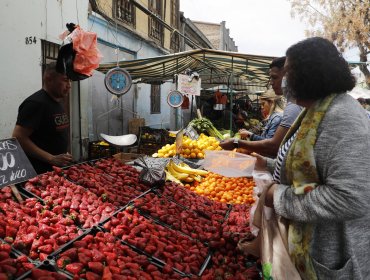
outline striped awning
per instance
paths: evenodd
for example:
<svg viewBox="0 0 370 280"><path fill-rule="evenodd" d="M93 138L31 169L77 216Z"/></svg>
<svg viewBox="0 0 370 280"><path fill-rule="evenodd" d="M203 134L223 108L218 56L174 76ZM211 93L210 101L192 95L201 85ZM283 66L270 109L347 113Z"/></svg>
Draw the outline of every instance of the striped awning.
<svg viewBox="0 0 370 280"><path fill-rule="evenodd" d="M202 88L204 89L220 85L226 85L235 90L245 90L256 91L252 89L267 89L269 81L269 65L274 57L252 55L208 49L197 49L173 54L142 59L123 61L119 61L119 66L127 70L135 83L160 83L174 79L175 75L184 73L188 69L196 72L200 75L202 82ZM101 64L97 70L105 73L109 70L117 66L116 62Z"/></svg>

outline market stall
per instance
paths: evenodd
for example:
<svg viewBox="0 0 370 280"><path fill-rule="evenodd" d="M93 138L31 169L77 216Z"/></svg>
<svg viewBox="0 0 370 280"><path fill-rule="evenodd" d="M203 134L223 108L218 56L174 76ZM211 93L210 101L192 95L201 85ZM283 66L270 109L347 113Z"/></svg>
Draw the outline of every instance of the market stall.
<svg viewBox="0 0 370 280"><path fill-rule="evenodd" d="M225 95L228 101L223 104L227 111L228 122L223 126L228 129L232 129L232 109L235 103L236 99L243 98L241 95L251 95L266 90L269 84L269 65L274 57L244 54L210 49L197 49L178 53L135 60L127 60L101 64L97 70L103 73L105 73L118 66L126 70L131 76L134 84L146 83L149 84L176 83L176 87L184 96L190 100L190 120L194 117L193 107L194 101L199 94L188 93L179 89L179 79L182 74L188 75L190 80L194 77L201 79L201 88L203 91L217 87L227 88ZM200 104L196 108L201 108ZM184 119L184 115L180 118Z"/></svg>
<svg viewBox="0 0 370 280"><path fill-rule="evenodd" d="M0 191L0 245L2 249L0 263L0 276L6 279L40 279L43 275L50 279L164 279L260 279L260 273L255 259L245 255L236 249L238 241L243 238L253 238L249 226L249 209L254 202L253 189L255 183L252 177L230 178L199 168L199 158L205 157L203 152L220 150L216 137L201 134L199 142L184 136L182 148L175 153L160 151L156 153L168 157L140 157L125 163L121 161L122 155L97 159L62 168L55 167L53 172L48 172L16 184L22 200L18 202L9 186L3 186ZM168 141L176 141L169 136Z"/></svg>
<svg viewBox="0 0 370 280"><path fill-rule="evenodd" d="M261 272L256 259L236 249L239 241L253 239L249 224L250 209L255 202L254 188L256 183L252 176L254 160L242 158L235 152L222 153L219 141L231 136L232 130L219 130L198 111L187 127L179 131L170 132L141 125L138 131L139 137L135 145L129 145L132 153L123 153L121 147L109 140L113 137L124 137L105 135L104 141L96 141L89 146L89 160L63 168L54 167L54 171L42 174L22 177L22 170L15 170L20 167L6 157L9 183L3 177L0 192L0 279L120 279L261 279ZM172 78L189 67L199 72L203 81L202 86L209 87L227 83L229 88L259 86L265 87L268 83L267 66L271 58L252 56L208 50L197 50L148 60L126 62L121 66L126 67L134 82L153 82ZM177 106L176 91L167 103ZM111 64L100 66L101 71L110 73ZM233 90L230 97L230 110L233 103ZM158 76L157 71L171 70ZM227 105L224 98L220 104ZM244 76L249 82L241 81ZM237 161L238 167L231 165ZM229 170L234 174L223 173Z"/></svg>

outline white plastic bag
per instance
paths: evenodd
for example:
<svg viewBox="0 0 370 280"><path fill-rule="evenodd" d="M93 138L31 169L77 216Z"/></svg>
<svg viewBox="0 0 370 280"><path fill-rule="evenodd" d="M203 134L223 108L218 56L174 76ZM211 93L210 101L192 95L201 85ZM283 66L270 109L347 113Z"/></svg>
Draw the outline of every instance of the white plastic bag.
<svg viewBox="0 0 370 280"><path fill-rule="evenodd" d="M255 195L257 196L263 192L265 186L271 184L273 180L271 173L267 171L258 171L254 170L252 174L253 178L255 182L256 186L254 190Z"/></svg>
<svg viewBox="0 0 370 280"><path fill-rule="evenodd" d="M267 171L258 171L254 170L252 174L256 185L254 189L253 195L255 199L255 203L252 206L250 210L250 227L251 233L255 236L257 236L259 232L259 228L255 226L253 222L254 218L254 213L258 204L259 196L265 189L267 186L271 185L273 179L271 173ZM268 212L264 213L268 215ZM271 215L269 213L268 217Z"/></svg>

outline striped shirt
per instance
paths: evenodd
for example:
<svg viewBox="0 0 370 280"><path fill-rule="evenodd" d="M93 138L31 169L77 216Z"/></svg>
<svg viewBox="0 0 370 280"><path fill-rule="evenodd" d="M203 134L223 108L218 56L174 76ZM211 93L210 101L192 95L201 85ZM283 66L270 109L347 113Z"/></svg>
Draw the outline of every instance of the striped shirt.
<svg viewBox="0 0 370 280"><path fill-rule="evenodd" d="M273 175L273 180L277 182L278 183L280 183L280 177L281 167L284 159L289 149L297 134L298 129L283 145L279 148L276 160L275 167Z"/></svg>

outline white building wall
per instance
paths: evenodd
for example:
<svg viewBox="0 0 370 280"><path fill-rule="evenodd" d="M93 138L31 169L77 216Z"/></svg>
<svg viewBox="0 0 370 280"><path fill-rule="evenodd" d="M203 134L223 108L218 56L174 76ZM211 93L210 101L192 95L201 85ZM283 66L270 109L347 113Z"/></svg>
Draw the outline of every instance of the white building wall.
<svg viewBox="0 0 370 280"><path fill-rule="evenodd" d="M108 62L117 62L116 52L117 46L119 46L118 61L122 60L139 59L164 55L161 51L147 43L145 41L122 29L118 28L116 33L116 26L108 23L101 17L94 13L89 16L89 27L92 31L97 33L100 47L103 51L104 58L101 63ZM174 88L174 83L165 83L161 85L161 114L150 114L150 91L151 85L141 83L136 85L134 84L128 93L126 93L120 106L127 110L131 110L137 113L140 118L145 118L145 125L155 128L170 128L171 109L167 102L167 96L169 91ZM91 96L98 96L110 95L107 91L99 85L103 82L103 76L98 73L94 73L94 85L90 88L92 89ZM109 104L101 104L98 110L100 115L115 105ZM94 125L90 125L90 140L95 140L99 137L96 133ZM123 114L123 121L127 122L134 114ZM96 117L92 111L90 114L92 122ZM131 100L127 95L131 95L133 99ZM122 132L127 134L127 129ZM99 88L99 92L95 91Z"/></svg>
<svg viewBox="0 0 370 280"><path fill-rule="evenodd" d="M0 139L2 139L10 137L16 121L18 107L24 99L42 87L41 66L42 62L41 43L41 39L60 44L59 34L66 30L65 24L71 22L78 23L84 30L87 26L87 20L88 0L1 0L0 5L0 32L1 36L0 69L1 84L0 105ZM75 112L72 112L72 143L73 147L79 146L76 142L76 123ZM87 93L87 82L83 80L80 85L82 100L86 99ZM71 105L77 102L74 91L72 92L71 99ZM82 105L82 122L86 121L85 113ZM31 38L33 42L26 42L27 37Z"/></svg>

